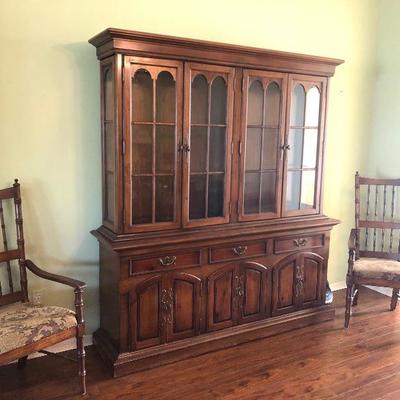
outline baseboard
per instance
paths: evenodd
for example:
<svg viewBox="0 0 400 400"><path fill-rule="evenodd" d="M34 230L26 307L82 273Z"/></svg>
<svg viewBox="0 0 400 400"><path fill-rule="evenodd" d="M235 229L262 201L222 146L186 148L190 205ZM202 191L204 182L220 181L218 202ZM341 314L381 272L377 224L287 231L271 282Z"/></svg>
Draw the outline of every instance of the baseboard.
<svg viewBox="0 0 400 400"><path fill-rule="evenodd" d="M329 283L329 285L330 287L333 292L336 291L344 289L347 287L345 281L337 281L339 282Z"/></svg>
<svg viewBox="0 0 400 400"><path fill-rule="evenodd" d="M76 349L76 340L75 338L71 338L64 341L60 343L58 343L46 349L46 350L54 353L58 353L70 350ZM89 335L85 335L84 338L84 346L88 346L93 344L93 339L91 334ZM29 358L34 358L43 356L45 354L39 353L34 353L30 355L29 354Z"/></svg>
<svg viewBox="0 0 400 400"><path fill-rule="evenodd" d="M365 285L368 288L372 290L390 297L392 296L392 289L390 288L385 287L381 287ZM332 291L336 291L344 289L346 289L346 282L344 281L337 281L339 282L330 283L330 287Z"/></svg>

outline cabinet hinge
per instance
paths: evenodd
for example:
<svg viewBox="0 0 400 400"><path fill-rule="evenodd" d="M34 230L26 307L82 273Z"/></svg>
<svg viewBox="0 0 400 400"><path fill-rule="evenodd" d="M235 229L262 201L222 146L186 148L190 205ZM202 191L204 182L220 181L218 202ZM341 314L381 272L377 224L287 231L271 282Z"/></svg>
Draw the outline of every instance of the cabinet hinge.
<svg viewBox="0 0 400 400"><path fill-rule="evenodd" d="M122 78L122 82L126 81L125 80L125 68L123 64L121 68Z"/></svg>
<svg viewBox="0 0 400 400"><path fill-rule="evenodd" d="M125 155L126 149L126 143L124 139L122 141L122 155Z"/></svg>
<svg viewBox="0 0 400 400"><path fill-rule="evenodd" d="M239 156L243 155L242 154L242 141L240 141L239 144Z"/></svg>
<svg viewBox="0 0 400 400"><path fill-rule="evenodd" d="M235 154L234 153L234 143L232 140L231 145L231 155Z"/></svg>

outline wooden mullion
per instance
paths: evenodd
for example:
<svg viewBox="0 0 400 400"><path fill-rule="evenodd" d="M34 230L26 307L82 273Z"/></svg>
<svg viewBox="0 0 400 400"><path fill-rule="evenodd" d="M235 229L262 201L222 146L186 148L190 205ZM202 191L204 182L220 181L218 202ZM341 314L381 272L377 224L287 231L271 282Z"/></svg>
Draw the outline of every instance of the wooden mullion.
<svg viewBox="0 0 400 400"><path fill-rule="evenodd" d="M207 159L206 166L206 175L205 196L205 218L208 218L208 198L209 186L208 188L209 182L209 165L210 159L209 161L210 153L210 132L211 126L210 128L211 120L211 83L209 83L208 86L208 115L207 136L207 140L206 161Z"/></svg>
<svg viewBox="0 0 400 400"><path fill-rule="evenodd" d="M152 137L153 141L152 146L153 157L152 158L152 223L155 224L155 211L156 197L155 199L156 193L156 170L155 172L156 164L156 123L155 125L156 119L156 79L153 79L153 116Z"/></svg>

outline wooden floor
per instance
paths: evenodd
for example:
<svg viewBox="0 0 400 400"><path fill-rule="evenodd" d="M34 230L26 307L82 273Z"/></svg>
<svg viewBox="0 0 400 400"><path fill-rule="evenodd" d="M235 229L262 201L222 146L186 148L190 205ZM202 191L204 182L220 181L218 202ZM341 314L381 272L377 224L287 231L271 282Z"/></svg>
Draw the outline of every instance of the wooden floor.
<svg viewBox="0 0 400 400"><path fill-rule="evenodd" d="M185 399L194 400L223 399L229 400L282 399L387 399L400 399L400 307L394 312L387 311L391 299L363 287L360 293L359 304L354 310L349 329L343 330L344 291L335 292L336 320L294 331L274 337L260 340L155 369L116 379L112 379L93 349L88 348L88 399L177 400ZM30 360L25 370L17 370L15 364L0 368L0 399L24 400L67 399L82 397L76 395L78 387L73 364L59 359L44 357Z"/></svg>

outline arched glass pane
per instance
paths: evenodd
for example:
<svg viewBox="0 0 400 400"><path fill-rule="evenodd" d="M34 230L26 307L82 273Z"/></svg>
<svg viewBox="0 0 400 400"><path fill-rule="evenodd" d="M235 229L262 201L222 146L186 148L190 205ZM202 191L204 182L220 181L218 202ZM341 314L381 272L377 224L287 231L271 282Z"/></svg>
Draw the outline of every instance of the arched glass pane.
<svg viewBox="0 0 400 400"><path fill-rule="evenodd" d="M261 126L263 123L263 100L264 94L263 87L260 81L256 80L251 83L248 94L248 108L247 125L257 125Z"/></svg>
<svg viewBox="0 0 400 400"><path fill-rule="evenodd" d="M304 87L299 83L294 89L292 94L291 105L290 126L304 126L305 99L305 92Z"/></svg>
<svg viewBox="0 0 400 400"><path fill-rule="evenodd" d="M211 85L211 124L225 124L226 120L227 98L227 89L225 81L222 77L216 77L213 81Z"/></svg>
<svg viewBox="0 0 400 400"><path fill-rule="evenodd" d="M307 92L306 97L305 126L313 126L317 127L319 124L320 102L320 93L317 87L314 86Z"/></svg>
<svg viewBox="0 0 400 400"><path fill-rule="evenodd" d="M176 93L175 82L173 76L167 71L163 71L157 76L156 87L156 122L162 122L173 123L175 122L176 104Z"/></svg>
<svg viewBox="0 0 400 400"><path fill-rule="evenodd" d="M114 74L112 68L108 68L105 72L104 77L104 107L105 119L108 121L114 120Z"/></svg>
<svg viewBox="0 0 400 400"><path fill-rule="evenodd" d="M191 98L191 124L208 124L208 83L206 79L203 75L197 75L194 79L192 83Z"/></svg>
<svg viewBox="0 0 400 400"><path fill-rule="evenodd" d="M132 122L148 122L153 121L153 82L151 76L149 72L145 70L138 70L135 74L132 80Z"/></svg>
<svg viewBox="0 0 400 400"><path fill-rule="evenodd" d="M281 91L279 85L275 82L271 82L268 86L266 91L265 112L265 120L264 125L279 126L280 107L281 97Z"/></svg>

